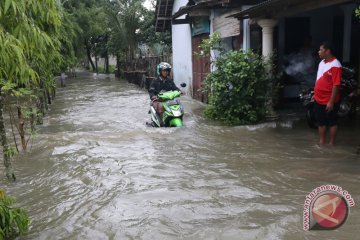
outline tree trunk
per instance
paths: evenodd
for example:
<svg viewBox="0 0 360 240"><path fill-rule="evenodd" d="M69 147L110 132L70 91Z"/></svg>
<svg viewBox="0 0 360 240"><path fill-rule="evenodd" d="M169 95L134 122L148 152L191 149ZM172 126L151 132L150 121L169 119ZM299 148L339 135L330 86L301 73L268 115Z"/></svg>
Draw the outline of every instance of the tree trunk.
<svg viewBox="0 0 360 240"><path fill-rule="evenodd" d="M47 98L46 89L43 89L42 94L43 94L43 98L44 106L45 111L48 111L49 110L48 105Z"/></svg>
<svg viewBox="0 0 360 240"><path fill-rule="evenodd" d="M109 74L109 57L108 50L106 50L105 61L105 73Z"/></svg>
<svg viewBox="0 0 360 240"><path fill-rule="evenodd" d="M48 100L48 104L52 104L52 101L50 92L47 90L46 91L46 95Z"/></svg>
<svg viewBox="0 0 360 240"><path fill-rule="evenodd" d="M35 130L35 126L36 114L34 113L37 113L36 108L31 108L30 120L30 124L31 132L33 133Z"/></svg>
<svg viewBox="0 0 360 240"><path fill-rule="evenodd" d="M1 142L3 149L3 154L5 170L6 170L6 175L9 180L15 181L16 179L12 166L11 161L11 149L8 144L6 134L3 116L3 113L4 105L2 97L0 97L0 132Z"/></svg>
<svg viewBox="0 0 360 240"><path fill-rule="evenodd" d="M98 66L97 55L95 51L95 70L97 74L98 72Z"/></svg>
<svg viewBox="0 0 360 240"><path fill-rule="evenodd" d="M88 60L90 63L92 67L93 71L97 70L95 68L95 66L91 58L91 49L89 45L87 40L85 40L85 45L87 54Z"/></svg>
<svg viewBox="0 0 360 240"><path fill-rule="evenodd" d="M128 63L127 65L128 61L128 51L126 51L125 54L125 66L124 66L126 71L130 70L128 68Z"/></svg>
<svg viewBox="0 0 360 240"><path fill-rule="evenodd" d="M105 55L105 69L104 69L106 74L109 74L109 58L108 47L107 48L106 46ZM108 46L108 33L107 32L105 37L106 45L107 46Z"/></svg>
<svg viewBox="0 0 360 240"><path fill-rule="evenodd" d="M116 56L116 71L115 76L119 78L120 78L120 57L118 53Z"/></svg>
<svg viewBox="0 0 360 240"><path fill-rule="evenodd" d="M25 135L25 131L24 126L25 124L21 108L20 106L17 106L18 117L19 123L19 134L21 139L22 149L25 150L26 150L26 144Z"/></svg>
<svg viewBox="0 0 360 240"><path fill-rule="evenodd" d="M54 101L56 94L56 90L54 87L51 91L51 96Z"/></svg>
<svg viewBox="0 0 360 240"><path fill-rule="evenodd" d="M39 98L37 104L38 111L37 118L37 124L42 125L43 123L43 118L45 115L45 101L44 97L43 90L39 90L41 91L39 95Z"/></svg>
<svg viewBox="0 0 360 240"><path fill-rule="evenodd" d="M12 115L11 106L9 112L10 123L12 131L13 138L17 153L19 153L19 151L17 143L15 134L13 126L13 124L17 124L15 122L15 120Z"/></svg>

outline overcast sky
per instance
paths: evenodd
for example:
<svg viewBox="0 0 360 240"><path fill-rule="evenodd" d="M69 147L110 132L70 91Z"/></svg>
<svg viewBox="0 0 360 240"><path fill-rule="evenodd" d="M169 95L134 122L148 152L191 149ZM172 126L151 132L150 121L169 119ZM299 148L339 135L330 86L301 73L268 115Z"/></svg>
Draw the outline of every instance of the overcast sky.
<svg viewBox="0 0 360 240"><path fill-rule="evenodd" d="M151 0L145 0L144 5L146 8L150 9L152 7L151 2Z"/></svg>

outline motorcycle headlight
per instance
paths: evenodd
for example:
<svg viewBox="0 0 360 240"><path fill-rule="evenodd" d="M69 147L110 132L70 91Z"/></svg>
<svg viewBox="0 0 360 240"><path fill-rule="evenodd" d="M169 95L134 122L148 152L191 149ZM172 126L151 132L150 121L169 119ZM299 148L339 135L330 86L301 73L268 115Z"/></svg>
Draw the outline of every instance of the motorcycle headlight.
<svg viewBox="0 0 360 240"><path fill-rule="evenodd" d="M172 112L174 117L180 117L182 115L181 111L177 110L173 110Z"/></svg>

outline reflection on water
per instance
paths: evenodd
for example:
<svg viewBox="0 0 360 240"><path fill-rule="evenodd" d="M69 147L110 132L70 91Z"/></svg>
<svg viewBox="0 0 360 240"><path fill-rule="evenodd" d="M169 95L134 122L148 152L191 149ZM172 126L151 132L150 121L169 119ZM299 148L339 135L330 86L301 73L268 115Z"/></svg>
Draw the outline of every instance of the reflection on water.
<svg viewBox="0 0 360 240"><path fill-rule="evenodd" d="M302 210L306 195L317 186L330 183L339 185L350 192L356 203L360 201L359 175L360 169L359 155L356 155L356 145L359 141L359 125L348 123L339 128L338 148L317 147L317 132L306 127L305 121L270 123L253 126L225 127L204 120L201 115L203 105L188 98L182 98L186 111L185 127L176 129L158 129L146 127L145 122L149 120L148 109L149 102L147 94L133 85L111 78L100 77L93 79L91 75L85 75L75 80L70 80L65 89L60 89L31 152L18 156L14 163L18 179L17 183L8 183L3 177L0 184L12 195L17 197L19 205L27 208L32 220L30 232L26 239L325 239L353 239L360 223L360 216L357 206L353 207L347 223L337 231L317 231L303 232L302 227Z"/></svg>

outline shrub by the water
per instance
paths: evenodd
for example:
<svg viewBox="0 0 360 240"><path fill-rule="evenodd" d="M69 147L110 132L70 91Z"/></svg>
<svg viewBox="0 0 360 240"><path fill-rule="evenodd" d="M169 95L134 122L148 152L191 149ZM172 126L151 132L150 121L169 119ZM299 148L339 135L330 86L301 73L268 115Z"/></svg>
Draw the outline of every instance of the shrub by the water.
<svg viewBox="0 0 360 240"><path fill-rule="evenodd" d="M11 206L15 203L15 199L6 195L4 190L0 189L0 240L6 239L13 238L19 235L25 234L28 230L29 224L30 222L25 210L22 208L15 208Z"/></svg>
<svg viewBox="0 0 360 240"><path fill-rule="evenodd" d="M251 51L230 51L218 57L215 61L216 70L210 73L205 80L203 89L209 93L209 104L204 113L207 118L224 122L228 124L236 125L251 124L259 123L265 119L266 109L266 102L268 98L270 77L268 75L266 64L261 56Z"/></svg>

